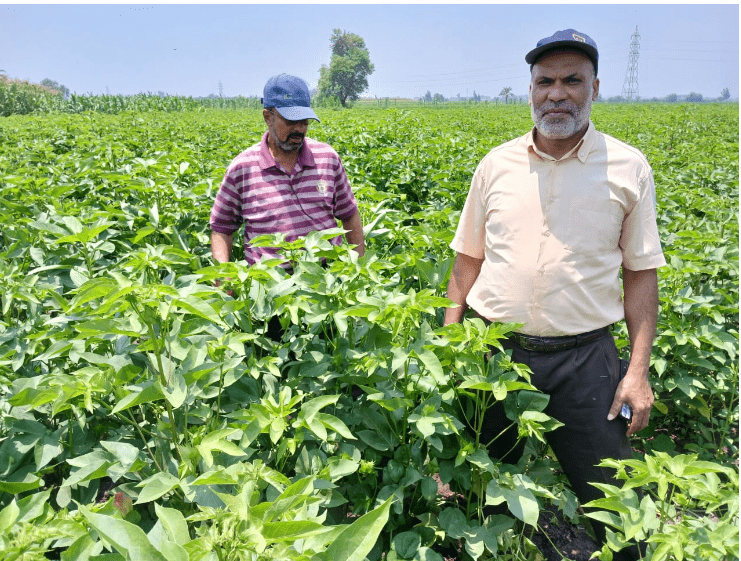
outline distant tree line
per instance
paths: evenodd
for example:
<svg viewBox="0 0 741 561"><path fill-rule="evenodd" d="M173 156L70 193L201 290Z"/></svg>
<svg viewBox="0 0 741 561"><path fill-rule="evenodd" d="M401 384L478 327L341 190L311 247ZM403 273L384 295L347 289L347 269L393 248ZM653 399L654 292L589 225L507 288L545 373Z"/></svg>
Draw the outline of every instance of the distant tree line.
<svg viewBox="0 0 741 561"><path fill-rule="evenodd" d="M523 101L513 94L511 87L504 87L497 96L488 97L480 95L474 90L470 97L462 97L458 93L456 97L446 98L438 92L433 95L429 89L424 95L417 98L421 104L437 104L449 101L473 103L482 103L493 102L498 103L500 99L504 103L509 103L510 99L514 104Z"/></svg>
<svg viewBox="0 0 741 561"><path fill-rule="evenodd" d="M526 101L527 97L513 95L511 87L506 87L501 90L498 96L489 97L481 96L474 91L471 97L461 97L460 93L456 97L445 98L442 94L436 93L433 95L429 89L424 95L417 98L420 103L425 104L436 104L449 101L475 103L484 102L488 102L521 103ZM722 102L730 100L730 92L728 88L724 88L718 98L706 98L701 94L694 92L684 95L680 95L673 93L661 98L656 97L650 98L639 98L635 100L628 99L621 96L612 96L605 99L601 94L596 101L612 103L647 102L686 103L713 102Z"/></svg>
<svg viewBox="0 0 741 561"><path fill-rule="evenodd" d="M643 102L691 103L706 102L721 102L730 100L730 93L729 88L724 88L718 98L704 98L702 94L692 92L686 95L679 95L675 93L670 94L662 98L653 97L653 98L639 98L636 100L631 100L618 96L609 97L606 100L601 97L597 101L606 101L612 103L622 103L634 101Z"/></svg>

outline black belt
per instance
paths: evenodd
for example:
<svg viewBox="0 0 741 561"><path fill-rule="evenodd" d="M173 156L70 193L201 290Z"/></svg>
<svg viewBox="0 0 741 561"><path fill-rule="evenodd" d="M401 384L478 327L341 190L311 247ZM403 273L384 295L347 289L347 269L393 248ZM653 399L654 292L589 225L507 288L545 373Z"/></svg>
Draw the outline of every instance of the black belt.
<svg viewBox="0 0 741 561"><path fill-rule="evenodd" d="M592 341L594 341L610 333L609 327L605 327L596 330L576 335L564 336L555 336L547 337L527 335L518 333L513 333L509 335L508 339L524 350L543 352L554 352L578 347Z"/></svg>

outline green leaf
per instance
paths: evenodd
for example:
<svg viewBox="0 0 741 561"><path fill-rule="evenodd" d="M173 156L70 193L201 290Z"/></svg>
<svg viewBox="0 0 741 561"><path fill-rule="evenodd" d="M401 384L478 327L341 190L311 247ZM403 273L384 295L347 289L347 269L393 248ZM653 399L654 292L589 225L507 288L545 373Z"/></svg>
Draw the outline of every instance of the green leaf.
<svg viewBox="0 0 741 561"><path fill-rule="evenodd" d="M34 466L30 465L26 465L0 480L0 491L13 495L17 495L27 491L39 488L43 484L43 480L36 475Z"/></svg>
<svg viewBox="0 0 741 561"><path fill-rule="evenodd" d="M172 542L181 546L185 545L190 539L188 526L181 512L175 509L164 507L155 502L155 512L159 521L162 525L167 535Z"/></svg>
<svg viewBox="0 0 741 561"><path fill-rule="evenodd" d="M381 451L391 450L398 442L398 439L391 437L385 433L381 434L379 432L368 430L363 430L358 432L358 435L363 442L375 449Z"/></svg>
<svg viewBox="0 0 741 561"><path fill-rule="evenodd" d="M340 435L342 437L349 440L355 440L355 437L346 425L338 418L332 415L324 413L317 413L316 420L322 423L326 427Z"/></svg>
<svg viewBox="0 0 741 561"><path fill-rule="evenodd" d="M437 384L444 385L450 382L449 381L444 374L443 368L438 358L432 350L428 349L422 349L415 353L422 362L430 373Z"/></svg>
<svg viewBox="0 0 741 561"><path fill-rule="evenodd" d="M161 497L180 485L180 479L167 472L158 472L137 485L142 488L135 504L141 504L153 501Z"/></svg>
<svg viewBox="0 0 741 561"><path fill-rule="evenodd" d="M196 447L201 454L207 466L213 465L213 460L212 451L220 451L230 455L239 457L245 455L245 451L231 441L225 439L240 432L239 429L221 429L212 432L205 436Z"/></svg>
<svg viewBox="0 0 741 561"><path fill-rule="evenodd" d="M173 302L174 305L187 311L197 316L207 320L220 326L226 328L229 326L221 319L217 313L208 303L196 296L191 295L183 299L175 299Z"/></svg>
<svg viewBox="0 0 741 561"><path fill-rule="evenodd" d="M162 392L174 409L178 409L186 400L188 393L188 387L182 374L177 370L176 370L168 374L168 385L162 388Z"/></svg>
<svg viewBox="0 0 741 561"><path fill-rule="evenodd" d="M0 513L0 535L4 534L8 530L14 525L20 514L20 510L14 498Z"/></svg>
<svg viewBox="0 0 741 561"><path fill-rule="evenodd" d="M121 399L113 408L112 413L116 413L125 410L134 406L152 402L165 398L160 385L151 380L138 386L133 386L126 389L134 390Z"/></svg>
<svg viewBox="0 0 741 561"><path fill-rule="evenodd" d="M446 508L439 514L439 521L441 528L445 531L447 535L454 539L460 539L468 529L469 525L463 512L456 508Z"/></svg>
<svg viewBox="0 0 741 561"><path fill-rule="evenodd" d="M91 556L99 554L103 548L103 543L99 540L93 540L89 534L85 533L75 540L68 548L61 552L60 557L61 561L86 561L92 558Z"/></svg>
<svg viewBox="0 0 741 561"><path fill-rule="evenodd" d="M525 523L530 525L536 527L539 515L539 509L537 501L531 491L527 487L532 485L532 481L526 476L521 474L514 474L512 477L513 488L501 485L500 480L495 479L489 482L486 491L486 504L499 504L502 497L506 501L510 512Z"/></svg>
<svg viewBox="0 0 741 561"><path fill-rule="evenodd" d="M190 534L188 531L188 524L180 511L173 508L166 508L154 502L154 510L165 531L170 539L178 545L184 545L190 541Z"/></svg>
<svg viewBox="0 0 741 561"><path fill-rule="evenodd" d="M408 531L397 534L394 538L393 543L394 549L399 556L404 559L412 559L418 551L421 545L421 538L419 534L415 532Z"/></svg>
<svg viewBox="0 0 741 561"><path fill-rule="evenodd" d="M264 522L261 532L263 536L268 543L275 543L287 541L293 541L321 534L328 532L331 528L317 522L309 520L304 520L300 521Z"/></svg>
<svg viewBox="0 0 741 561"><path fill-rule="evenodd" d="M132 523L110 516L91 512L81 505L78 508L94 529L122 555L129 561L169 561L166 557L155 549L142 529Z"/></svg>
<svg viewBox="0 0 741 561"><path fill-rule="evenodd" d="M312 399L303 403L299 415L304 418L308 423L316 415L318 411L329 405L336 403L340 396L338 395L324 395Z"/></svg>
<svg viewBox="0 0 741 561"><path fill-rule="evenodd" d="M393 497L389 497L385 502L372 511L362 516L344 529L329 546L326 551L312 558L312 561L363 561L375 544L377 539L387 522Z"/></svg>

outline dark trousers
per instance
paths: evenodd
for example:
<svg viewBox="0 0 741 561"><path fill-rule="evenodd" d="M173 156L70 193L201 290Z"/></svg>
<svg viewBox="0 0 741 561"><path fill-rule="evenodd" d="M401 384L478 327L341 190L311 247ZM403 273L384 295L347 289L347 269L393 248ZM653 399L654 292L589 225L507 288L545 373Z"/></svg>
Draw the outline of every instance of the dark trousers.
<svg viewBox="0 0 741 561"><path fill-rule="evenodd" d="M603 497L602 493L588 482L596 482L621 485L614 477L614 470L595 466L604 458L625 459L632 458L632 451L626 434L627 424L621 417L609 422L607 417L621 375L618 352L609 331L605 336L575 348L553 352L538 352L525 350L510 341L503 342L506 349L511 347L513 361L528 365L532 371L531 384L551 397L545 413L561 422L564 426L547 433L546 438L581 504ZM515 446L518 431L515 427L493 442L489 449L490 456L515 465L523 453L524 441ZM480 442L487 443L512 422L505 415L500 401L485 414ZM605 529L603 524L592 520L592 525L599 540L604 541ZM623 551L615 554L615 559L637 559L637 551Z"/></svg>

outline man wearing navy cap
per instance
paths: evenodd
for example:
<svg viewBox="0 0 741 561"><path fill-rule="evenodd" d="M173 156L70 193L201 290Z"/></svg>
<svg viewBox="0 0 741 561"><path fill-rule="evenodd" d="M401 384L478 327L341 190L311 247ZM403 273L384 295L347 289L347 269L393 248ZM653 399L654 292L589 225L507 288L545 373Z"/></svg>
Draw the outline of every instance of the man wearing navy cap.
<svg viewBox="0 0 741 561"><path fill-rule="evenodd" d="M263 92L263 115L267 128L260 142L238 155L228 167L211 212L210 221L212 255L217 262L229 262L233 243L233 235L244 223L244 248L246 261L252 265L262 259L278 256L276 248L252 247L249 242L257 235L284 233L288 242L312 232L336 227L338 219L347 231L346 238L359 254L364 254L364 234L356 201L339 156L331 146L306 137L310 119L320 122L311 107L308 86L298 77L282 74L268 79ZM339 245L341 238L336 237L331 242ZM283 266L290 269L292 264L286 261Z"/></svg>
<svg viewBox="0 0 741 561"><path fill-rule="evenodd" d="M548 441L582 505L602 495L590 482L614 483L613 472L594 466L605 458L632 458L628 437L647 426L654 395L647 376L658 311L657 267L665 265L656 223L654 182L650 165L639 150L596 130L590 119L591 107L599 92L597 44L586 34L568 29L541 40L524 58L531 68L529 99L534 126L527 134L493 149L477 167L451 248L458 253L448 286L448 297L460 307L446 309L445 324L461 321L468 306L485 321L522 323L520 330L503 343L515 361L529 365L533 384L551 397L545 412L565 425L547 434ZM487 412L480 442L488 443L511 423L500 404ZM490 445L490 454L514 465L521 458L524 443L508 454L517 438L517 429ZM613 323L625 319L630 341L630 360L624 372L610 329ZM638 552L625 550L616 553L614 559L633 559ZM619 416L623 404L633 412L630 422ZM594 523L598 536L604 540L605 526Z"/></svg>

